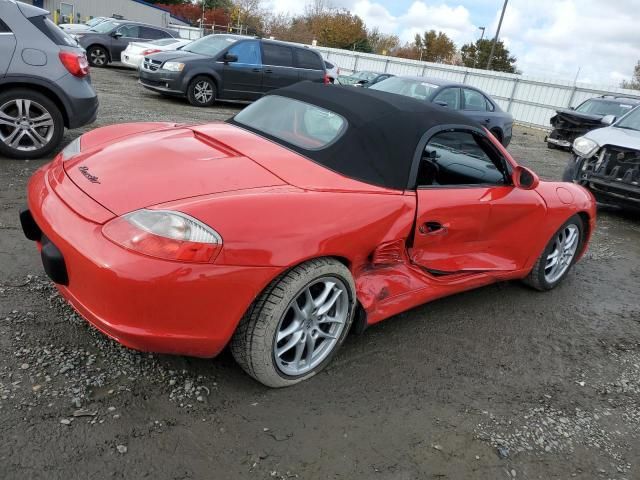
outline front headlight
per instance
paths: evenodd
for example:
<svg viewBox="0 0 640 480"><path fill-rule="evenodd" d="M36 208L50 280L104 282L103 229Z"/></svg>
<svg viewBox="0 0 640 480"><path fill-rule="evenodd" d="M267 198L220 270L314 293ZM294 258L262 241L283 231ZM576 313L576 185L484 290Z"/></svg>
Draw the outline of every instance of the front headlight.
<svg viewBox="0 0 640 480"><path fill-rule="evenodd" d="M66 161L78 155L81 151L81 140L82 136L80 136L67 145L61 152L63 162Z"/></svg>
<svg viewBox="0 0 640 480"><path fill-rule="evenodd" d="M166 62L162 67L163 71L164 70L175 72L181 72L184 68L185 65L183 63L175 62Z"/></svg>
<svg viewBox="0 0 640 480"><path fill-rule="evenodd" d="M574 141L573 146L573 150L575 154L586 159L587 159L593 156L599 149L599 145L594 141L590 139L583 137L579 137Z"/></svg>

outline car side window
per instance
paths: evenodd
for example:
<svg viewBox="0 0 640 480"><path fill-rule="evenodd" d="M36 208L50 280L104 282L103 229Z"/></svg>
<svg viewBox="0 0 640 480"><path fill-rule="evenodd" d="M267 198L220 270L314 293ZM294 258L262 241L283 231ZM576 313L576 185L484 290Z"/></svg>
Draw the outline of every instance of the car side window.
<svg viewBox="0 0 640 480"><path fill-rule="evenodd" d="M448 108L455 110L460 110L460 88L445 88L436 95L433 100L434 103L438 103L438 102L446 104Z"/></svg>
<svg viewBox="0 0 640 480"><path fill-rule="evenodd" d="M123 36L121 37L132 38L143 38L145 37L140 37L140 27L137 25L126 25L121 27L116 31Z"/></svg>
<svg viewBox="0 0 640 480"><path fill-rule="evenodd" d="M8 26L0 19L0 34L3 33L12 33Z"/></svg>
<svg viewBox="0 0 640 480"><path fill-rule="evenodd" d="M489 139L478 133L465 130L446 130L436 134L429 140L419 166L417 183L418 187L469 185L504 185L509 183L507 171L504 160L493 147Z"/></svg>
<svg viewBox="0 0 640 480"><path fill-rule="evenodd" d="M261 59L260 46L258 41L252 41L246 41L235 44L227 52L238 57L238 61L230 64L231 66L235 63L239 64L256 65L261 65Z"/></svg>
<svg viewBox="0 0 640 480"><path fill-rule="evenodd" d="M295 48L295 66L299 68L317 70L324 70L321 57L315 52L311 50L302 48Z"/></svg>
<svg viewBox="0 0 640 480"><path fill-rule="evenodd" d="M471 111L488 111L487 101L486 97L481 93L475 90L471 89L463 89L464 101L464 110Z"/></svg>
<svg viewBox="0 0 640 480"><path fill-rule="evenodd" d="M265 43L262 45L263 49L263 63L266 65L292 67L293 65L293 50L291 47Z"/></svg>
<svg viewBox="0 0 640 480"><path fill-rule="evenodd" d="M140 38L154 40L167 38L171 35L161 30L153 28L141 26L140 29Z"/></svg>

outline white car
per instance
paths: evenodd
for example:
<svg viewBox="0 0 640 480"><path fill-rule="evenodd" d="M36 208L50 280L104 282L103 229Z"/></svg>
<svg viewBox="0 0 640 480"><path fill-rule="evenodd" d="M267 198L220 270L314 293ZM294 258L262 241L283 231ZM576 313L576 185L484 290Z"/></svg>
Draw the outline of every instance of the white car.
<svg viewBox="0 0 640 480"><path fill-rule="evenodd" d="M99 24L110 19L106 17L95 17L85 23L76 23L60 24L59 27L68 33L76 33L88 31Z"/></svg>
<svg viewBox="0 0 640 480"><path fill-rule="evenodd" d="M147 42L133 42L129 43L126 49L121 53L121 62L125 65L132 68L139 69L146 55L150 55L158 52L175 50L191 42L192 40L181 39L177 38L166 38Z"/></svg>
<svg viewBox="0 0 640 480"><path fill-rule="evenodd" d="M340 74L340 68L337 66L325 60L326 71L327 75L328 76L331 83L335 83L335 81L338 77Z"/></svg>

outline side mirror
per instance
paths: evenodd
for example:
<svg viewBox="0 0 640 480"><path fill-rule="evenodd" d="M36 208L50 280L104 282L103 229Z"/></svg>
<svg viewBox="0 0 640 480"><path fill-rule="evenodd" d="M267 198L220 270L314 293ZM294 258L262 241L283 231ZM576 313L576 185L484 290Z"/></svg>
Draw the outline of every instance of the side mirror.
<svg viewBox="0 0 640 480"><path fill-rule="evenodd" d="M121 32L115 32L110 35L114 38L118 39L124 36L123 35Z"/></svg>
<svg viewBox="0 0 640 480"><path fill-rule="evenodd" d="M608 126L612 125L616 120L616 116L612 115L606 115L601 119L601 123Z"/></svg>
<svg viewBox="0 0 640 480"><path fill-rule="evenodd" d="M437 105L447 108L449 107L448 102L438 101L433 102Z"/></svg>
<svg viewBox="0 0 640 480"><path fill-rule="evenodd" d="M534 189L538 186L540 181L538 175L531 170L525 167L521 166L517 166L513 171L512 178L514 185L518 188L525 190L530 190Z"/></svg>
<svg viewBox="0 0 640 480"><path fill-rule="evenodd" d="M225 64L230 63L236 62L238 61L238 57L235 55L229 53L225 53L223 56L223 60Z"/></svg>

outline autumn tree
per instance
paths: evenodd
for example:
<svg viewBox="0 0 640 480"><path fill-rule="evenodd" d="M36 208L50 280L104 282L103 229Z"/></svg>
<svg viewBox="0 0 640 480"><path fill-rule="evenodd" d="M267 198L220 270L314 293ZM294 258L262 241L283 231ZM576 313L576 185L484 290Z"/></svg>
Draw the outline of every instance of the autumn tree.
<svg viewBox="0 0 640 480"><path fill-rule="evenodd" d="M399 47L400 41L399 37L395 35L390 35L380 32L377 27L367 32L367 36L369 44L373 53L387 55L391 53Z"/></svg>
<svg viewBox="0 0 640 480"><path fill-rule="evenodd" d="M639 60L634 68L634 72L631 81L624 80L621 84L621 88L629 89L640 90L640 62Z"/></svg>
<svg viewBox="0 0 640 480"><path fill-rule="evenodd" d="M482 69L486 69L492 46L493 40L483 39L476 42L463 45L461 49L462 62L466 67ZM518 73L516 66L517 59L511 55L509 51L504 45L503 41L497 41L491 66L491 70L510 73Z"/></svg>

